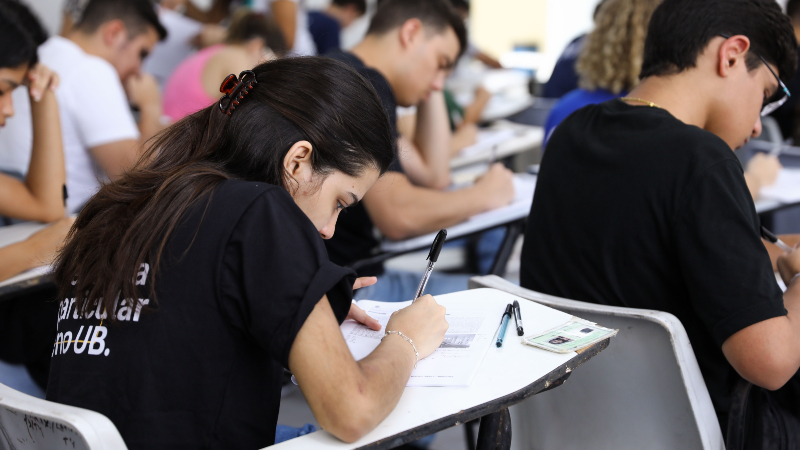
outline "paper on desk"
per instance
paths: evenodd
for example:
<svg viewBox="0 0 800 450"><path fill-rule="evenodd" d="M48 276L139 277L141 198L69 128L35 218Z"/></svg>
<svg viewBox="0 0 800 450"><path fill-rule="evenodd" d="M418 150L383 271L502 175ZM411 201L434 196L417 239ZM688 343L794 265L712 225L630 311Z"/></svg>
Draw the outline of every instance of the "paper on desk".
<svg viewBox="0 0 800 450"><path fill-rule="evenodd" d="M463 307L451 306L447 308L446 319L450 325L442 344L434 353L418 362L406 386L469 386L491 344L495 330L503 313L503 305L491 305L478 308L473 305ZM349 349L356 360L362 359L371 353L379 344L386 331L386 326L392 313L409 305L411 301L396 303L379 302L368 300L362 300L356 303L371 316L380 322L382 327L380 331L374 331L352 320L342 323L341 330Z"/></svg>
<svg viewBox="0 0 800 450"><path fill-rule="evenodd" d="M477 221L482 222L490 218L497 218L502 217L508 214L517 215L520 210L529 211L532 203L536 182L536 176L518 175L513 178L515 193L513 201L509 205L473 216L466 221L469 222Z"/></svg>
<svg viewBox="0 0 800 450"><path fill-rule="evenodd" d="M777 200L786 203L800 202L800 169L785 168L780 171L776 182L772 185L762 188L759 195L759 199L770 200Z"/></svg>
<svg viewBox="0 0 800 450"><path fill-rule="evenodd" d="M515 136L517 131L515 129L507 128L501 129L487 129L478 131L476 143L470 146L464 148L457 154L461 157L467 157L485 153L490 155L492 148L499 145Z"/></svg>

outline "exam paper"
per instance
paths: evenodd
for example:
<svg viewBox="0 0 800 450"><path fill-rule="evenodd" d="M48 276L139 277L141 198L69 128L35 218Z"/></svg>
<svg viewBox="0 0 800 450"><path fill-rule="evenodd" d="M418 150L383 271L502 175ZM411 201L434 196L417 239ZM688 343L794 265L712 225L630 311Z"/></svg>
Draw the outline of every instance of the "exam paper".
<svg viewBox="0 0 800 450"><path fill-rule="evenodd" d="M759 199L772 200L777 200L784 203L789 203L800 202L800 169L784 168L780 172L776 181L773 185L762 188L759 194Z"/></svg>
<svg viewBox="0 0 800 450"><path fill-rule="evenodd" d="M407 386L468 386L472 381L487 351L492 343L493 335L504 309L495 305L485 308L466 307L462 308L451 306L447 308L446 319L449 324L449 328L440 347L434 353L418 362L417 367L413 370ZM374 331L352 320L347 320L342 324L341 329L349 349L356 360L362 359L371 353L379 344L386 331L386 326L392 313L409 305L411 301L396 303L379 302L368 300L361 300L356 303L372 317L379 321L382 327L380 331Z"/></svg>

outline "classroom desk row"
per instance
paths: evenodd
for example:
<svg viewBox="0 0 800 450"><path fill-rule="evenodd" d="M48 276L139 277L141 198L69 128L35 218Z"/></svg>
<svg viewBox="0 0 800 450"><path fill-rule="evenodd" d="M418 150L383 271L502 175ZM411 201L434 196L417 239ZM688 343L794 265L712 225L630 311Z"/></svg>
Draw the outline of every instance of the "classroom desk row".
<svg viewBox="0 0 800 450"><path fill-rule="evenodd" d="M485 171L488 162L496 159L509 157L536 148L542 144L543 128L499 121L481 132L478 143L466 149L453 160L452 166L457 170L473 170L469 168L478 167L478 171ZM448 239L465 236L499 226L512 227L517 237L522 230L521 222L528 214L535 184L535 177L520 174L515 181L516 197L513 203L506 207L479 215L448 229ZM50 284L49 266L44 266L20 274L0 283L0 300ZM426 235L402 241L383 242L381 258L385 259L397 255L429 246L434 235ZM46 225L36 223L24 223L0 228L0 247L22 241ZM509 245L503 260L507 260L511 250ZM473 180L477 174L467 177Z"/></svg>

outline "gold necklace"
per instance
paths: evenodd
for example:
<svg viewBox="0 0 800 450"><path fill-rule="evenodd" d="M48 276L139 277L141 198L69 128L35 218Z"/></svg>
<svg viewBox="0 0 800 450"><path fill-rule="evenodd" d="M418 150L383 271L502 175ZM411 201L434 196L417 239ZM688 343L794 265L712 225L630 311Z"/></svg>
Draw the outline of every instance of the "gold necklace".
<svg viewBox="0 0 800 450"><path fill-rule="evenodd" d="M634 97L621 97L620 99L624 101L631 101L640 102L646 104L651 107L660 108L658 109L663 109L663 108L656 104L650 101L649 101Z"/></svg>

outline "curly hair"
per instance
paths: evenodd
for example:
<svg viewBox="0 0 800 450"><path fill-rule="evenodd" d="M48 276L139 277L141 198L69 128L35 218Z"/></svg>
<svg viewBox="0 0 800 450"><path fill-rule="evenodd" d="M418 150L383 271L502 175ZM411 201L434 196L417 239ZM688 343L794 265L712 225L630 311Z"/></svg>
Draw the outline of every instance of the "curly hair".
<svg viewBox="0 0 800 450"><path fill-rule="evenodd" d="M629 91L638 83L648 25L653 12L662 0L605 0L598 9L595 19L596 27L587 37L576 65L580 87L589 90L601 88L617 94L623 91Z"/></svg>

